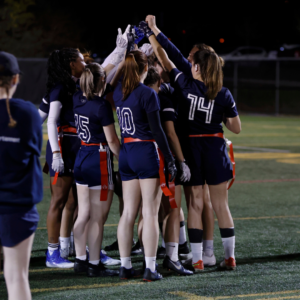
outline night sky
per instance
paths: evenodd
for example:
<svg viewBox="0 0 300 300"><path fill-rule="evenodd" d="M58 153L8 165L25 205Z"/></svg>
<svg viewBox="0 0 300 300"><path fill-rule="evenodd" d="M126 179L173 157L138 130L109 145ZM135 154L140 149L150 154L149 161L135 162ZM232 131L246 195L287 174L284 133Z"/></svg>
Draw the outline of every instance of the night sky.
<svg viewBox="0 0 300 300"><path fill-rule="evenodd" d="M125 29L128 23L137 25L139 21L144 20L147 14L155 14L158 26L186 56L194 43L203 42L215 48L217 52L222 53L230 52L239 46L247 45L263 47L267 50L275 50L284 43L293 44L300 44L300 1L285 0L275 1L239 1L237 6L231 1L185 1L181 3L177 1L160 1L160 6L156 2L138 1L123 1L119 4L114 1L96 1L86 0L77 4L73 1L53 0L49 1L31 0L14 1L10 0L0 0L0 49L15 53L20 57L47 57L52 50L68 46L84 48L103 57L107 55L114 47L118 27ZM25 3L23 12L16 12L16 7L14 3ZM11 11L15 11L14 18L10 18ZM220 39L224 39L224 43L220 43Z"/></svg>

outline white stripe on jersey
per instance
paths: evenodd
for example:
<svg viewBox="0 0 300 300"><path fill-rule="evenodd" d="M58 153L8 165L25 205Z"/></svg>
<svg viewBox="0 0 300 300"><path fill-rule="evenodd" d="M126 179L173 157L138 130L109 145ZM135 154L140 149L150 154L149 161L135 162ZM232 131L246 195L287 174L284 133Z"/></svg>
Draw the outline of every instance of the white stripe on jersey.
<svg viewBox="0 0 300 300"><path fill-rule="evenodd" d="M175 112L175 109L171 108L167 108L163 109L163 113L165 111L167 111Z"/></svg>
<svg viewBox="0 0 300 300"><path fill-rule="evenodd" d="M169 90L170 89L168 85L169 84L163 83L164 86Z"/></svg>
<svg viewBox="0 0 300 300"><path fill-rule="evenodd" d="M46 104L48 105L48 103L43 97L42 101Z"/></svg>
<svg viewBox="0 0 300 300"><path fill-rule="evenodd" d="M236 104L235 101L232 107L232 108L235 107Z"/></svg>
<svg viewBox="0 0 300 300"><path fill-rule="evenodd" d="M175 78L174 82L176 82L176 81L178 78L182 73L183 72L179 73L178 73Z"/></svg>

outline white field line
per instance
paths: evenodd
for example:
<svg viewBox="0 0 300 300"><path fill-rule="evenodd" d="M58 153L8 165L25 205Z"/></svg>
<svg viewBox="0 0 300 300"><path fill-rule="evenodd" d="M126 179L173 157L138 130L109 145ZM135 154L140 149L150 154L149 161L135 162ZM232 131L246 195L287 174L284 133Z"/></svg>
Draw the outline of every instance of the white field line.
<svg viewBox="0 0 300 300"><path fill-rule="evenodd" d="M284 153L288 153L291 151L287 150L272 149L268 148L252 147L238 146L234 145L234 149L238 149L253 150L263 152L267 152Z"/></svg>

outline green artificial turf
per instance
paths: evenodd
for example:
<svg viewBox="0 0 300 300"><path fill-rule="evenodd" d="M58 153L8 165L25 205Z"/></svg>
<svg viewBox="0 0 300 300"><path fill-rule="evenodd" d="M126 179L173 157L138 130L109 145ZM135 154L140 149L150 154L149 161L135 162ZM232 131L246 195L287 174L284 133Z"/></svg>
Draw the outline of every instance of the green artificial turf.
<svg viewBox="0 0 300 300"><path fill-rule="evenodd" d="M221 271L218 266L207 268L202 273L189 277L180 277L162 268L162 260L157 260L164 278L161 282L144 283L139 279L121 281L117 278L88 278L84 275L75 275L73 270L46 269L45 264L45 250L47 246L46 216L50 200L49 177L44 174L44 200L37 206L41 217L34 243L29 276L33 299L147 299L206 299L210 297L218 299L291 299L300 298L300 158L288 157L292 153L300 153L300 118L242 116L242 131L239 136L225 131L227 138L231 140L236 148L236 181L229 192L230 209L235 220L237 270L233 271ZM215 225L215 253L218 264L223 258L223 249L216 220ZM116 239L117 226L105 226L103 246L110 244ZM107 224L117 224L119 219L117 197L114 198ZM271 152L277 150L286 150L290 153L279 153L279 158L265 160L268 150L252 148L268 148ZM6 299L7 297L3 274L0 274L0 299ZM142 264L142 256L137 256L132 258L134 267L140 268ZM261 152L264 159L254 159L251 155ZM108 252L111 257L119 258L118 251ZM249 156L245 159L238 156L243 153ZM183 209L187 216L186 206L183 201ZM280 162L281 154L286 162ZM45 140L43 154L45 154Z"/></svg>

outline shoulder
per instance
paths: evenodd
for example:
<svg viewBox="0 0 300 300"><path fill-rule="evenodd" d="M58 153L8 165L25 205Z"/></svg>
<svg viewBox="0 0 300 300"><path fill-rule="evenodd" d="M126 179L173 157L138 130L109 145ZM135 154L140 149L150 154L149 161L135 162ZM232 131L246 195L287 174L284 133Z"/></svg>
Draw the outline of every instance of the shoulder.
<svg viewBox="0 0 300 300"><path fill-rule="evenodd" d="M62 83L57 83L50 91L48 97L49 97L49 101L51 102L56 100L60 100L60 97L64 96L68 94L67 90Z"/></svg>
<svg viewBox="0 0 300 300"><path fill-rule="evenodd" d="M137 92L139 93L143 96L147 96L152 97L150 96L156 95L156 92L151 88L143 84L139 84L139 85L136 89Z"/></svg>
<svg viewBox="0 0 300 300"><path fill-rule="evenodd" d="M10 99L10 107L15 109L13 110L17 110L18 115L21 114L21 118L17 121L20 122L20 121L25 124L31 123L36 121L41 122L37 107L32 103L29 101L24 101L26 100L11 98L13 99Z"/></svg>
<svg viewBox="0 0 300 300"><path fill-rule="evenodd" d="M221 98L222 99L230 100L234 98L233 97L229 89L225 87L222 87L221 91L218 93L217 97Z"/></svg>

